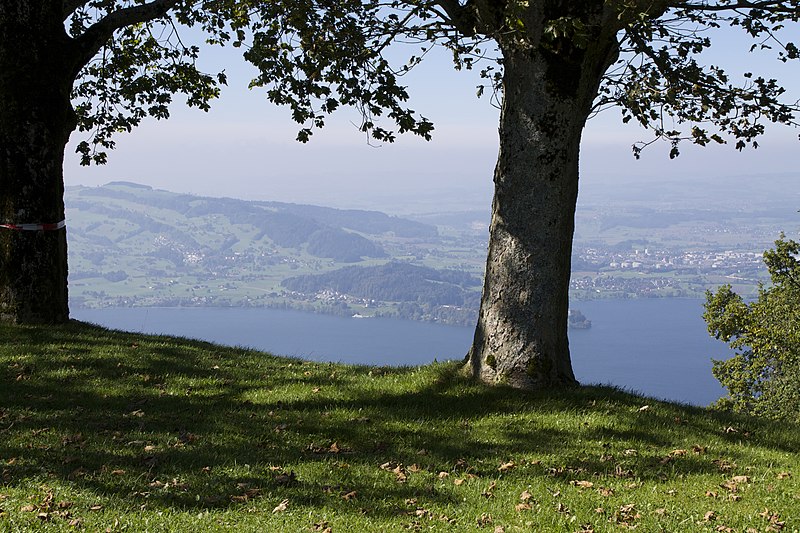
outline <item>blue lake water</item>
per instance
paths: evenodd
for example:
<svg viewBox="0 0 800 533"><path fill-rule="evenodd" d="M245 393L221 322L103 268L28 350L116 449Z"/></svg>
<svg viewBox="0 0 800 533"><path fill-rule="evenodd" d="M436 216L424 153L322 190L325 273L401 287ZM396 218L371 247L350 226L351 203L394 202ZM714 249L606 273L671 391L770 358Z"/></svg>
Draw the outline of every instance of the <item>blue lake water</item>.
<svg viewBox="0 0 800 533"><path fill-rule="evenodd" d="M313 360L378 365L417 365L437 360L462 359L471 344L473 328L451 326L392 319L353 319L280 310L249 308L120 308L99 310L73 309L73 318L123 330L198 338L223 344L253 347L277 354L295 356ZM590 330L570 330L570 345L574 370L579 382L612 384L653 396L699 405L707 405L725 393L711 374L711 358L722 359L730 354L724 344L709 337L702 319L702 301L691 299L641 299L637 300L599 300L574 304L593 322Z"/></svg>

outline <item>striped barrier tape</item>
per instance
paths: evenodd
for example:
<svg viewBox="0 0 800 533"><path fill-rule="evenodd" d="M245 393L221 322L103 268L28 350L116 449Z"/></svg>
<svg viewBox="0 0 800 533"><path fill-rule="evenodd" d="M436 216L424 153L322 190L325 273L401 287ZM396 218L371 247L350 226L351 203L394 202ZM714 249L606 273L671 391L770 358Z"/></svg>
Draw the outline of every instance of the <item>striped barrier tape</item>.
<svg viewBox="0 0 800 533"><path fill-rule="evenodd" d="M56 223L37 224L33 223L25 224L0 224L0 228L1 228L19 231L54 231L65 227L67 221L63 220Z"/></svg>

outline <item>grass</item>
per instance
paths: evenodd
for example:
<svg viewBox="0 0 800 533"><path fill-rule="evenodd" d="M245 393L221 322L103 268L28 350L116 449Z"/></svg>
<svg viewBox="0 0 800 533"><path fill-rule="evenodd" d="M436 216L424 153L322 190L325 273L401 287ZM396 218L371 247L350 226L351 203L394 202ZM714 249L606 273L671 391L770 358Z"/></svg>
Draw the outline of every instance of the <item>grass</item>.
<svg viewBox="0 0 800 533"><path fill-rule="evenodd" d="M713 531L800 531L800 428L649 399L605 386L527 393L502 388L488 388L460 378L454 364L437 364L416 368L372 368L307 362L183 339L114 332L82 323L50 328L0 326L0 531L491 531Z"/></svg>

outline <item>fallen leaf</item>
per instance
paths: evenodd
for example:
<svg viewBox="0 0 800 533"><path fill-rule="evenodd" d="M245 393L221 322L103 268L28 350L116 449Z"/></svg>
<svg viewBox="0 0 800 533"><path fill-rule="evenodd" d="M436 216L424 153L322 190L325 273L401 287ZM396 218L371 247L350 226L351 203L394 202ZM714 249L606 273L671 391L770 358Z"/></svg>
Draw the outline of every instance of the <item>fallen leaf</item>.
<svg viewBox="0 0 800 533"><path fill-rule="evenodd" d="M520 512L524 510L531 510L532 506L528 503L520 503L515 505L515 511Z"/></svg>
<svg viewBox="0 0 800 533"><path fill-rule="evenodd" d="M717 519L717 514L713 511L707 511L704 515L704 521L708 522L713 521Z"/></svg>
<svg viewBox="0 0 800 533"><path fill-rule="evenodd" d="M125 474L125 470L119 469L115 469L110 472L111 475L121 475Z"/></svg>
<svg viewBox="0 0 800 533"><path fill-rule="evenodd" d="M711 491L706 491L705 494L706 497L715 498L717 498L718 494L717 492Z"/></svg>
<svg viewBox="0 0 800 533"><path fill-rule="evenodd" d="M449 473L445 471L442 471L438 473L438 478L441 479L448 477L450 475Z"/></svg>
<svg viewBox="0 0 800 533"><path fill-rule="evenodd" d="M708 447L695 444L695 445L692 446L692 450L694 454L701 455L707 452L707 448Z"/></svg>
<svg viewBox="0 0 800 533"><path fill-rule="evenodd" d="M581 488L592 488L594 485L594 483L589 481L583 480L574 480L569 483L572 485Z"/></svg>
<svg viewBox="0 0 800 533"><path fill-rule="evenodd" d="M637 410L640 412L648 411L650 408L650 406L649 405L645 405L641 407Z"/></svg>
<svg viewBox="0 0 800 533"><path fill-rule="evenodd" d="M736 463L732 463L724 459L716 459L711 462L716 465L721 472L729 471L736 467Z"/></svg>
<svg viewBox="0 0 800 533"><path fill-rule="evenodd" d="M787 472L782 472L777 474L777 479L786 479L791 477L791 473Z"/></svg>
<svg viewBox="0 0 800 533"><path fill-rule="evenodd" d="M27 506L23 506L20 510L22 512L32 512L36 510L37 509L36 506L32 505L25 505Z"/></svg>
<svg viewBox="0 0 800 533"><path fill-rule="evenodd" d="M288 472L283 471L275 476L274 480L278 485L287 486L291 485L296 482L297 477L293 470Z"/></svg>
<svg viewBox="0 0 800 533"><path fill-rule="evenodd" d="M666 508L658 508L654 510L654 514L658 515L659 516L664 516L668 513L667 512Z"/></svg>
<svg viewBox="0 0 800 533"><path fill-rule="evenodd" d="M333 442L330 447L329 450L331 453L340 453L341 450L338 445L337 442Z"/></svg>
<svg viewBox="0 0 800 533"><path fill-rule="evenodd" d="M532 494L528 491L526 490L521 493L520 498L521 501L525 502L529 501L532 497Z"/></svg>
<svg viewBox="0 0 800 533"><path fill-rule="evenodd" d="M501 472L504 472L509 471L513 469L517 466L513 461L509 461L500 465L501 466L497 469Z"/></svg>
<svg viewBox="0 0 800 533"><path fill-rule="evenodd" d="M91 511L99 511L103 509L103 506L100 504L96 504L89 507L90 512Z"/></svg>
<svg viewBox="0 0 800 533"><path fill-rule="evenodd" d="M351 491L342 495L341 498L346 501L349 501L357 497L357 491Z"/></svg>
<svg viewBox="0 0 800 533"><path fill-rule="evenodd" d="M463 484L466 480L463 478L458 478L453 481L454 485L459 486Z"/></svg>
<svg viewBox="0 0 800 533"><path fill-rule="evenodd" d="M494 530L494 533L505 533L505 528L502 526L496 526Z"/></svg>
<svg viewBox="0 0 800 533"><path fill-rule="evenodd" d="M289 500L287 499L283 499L272 511L273 514L281 513L287 510L289 502Z"/></svg>
<svg viewBox="0 0 800 533"><path fill-rule="evenodd" d="M403 465L399 465L390 471L394 473L396 477L396 481L399 483L403 483L407 481L407 475L404 470L402 466Z"/></svg>
<svg viewBox="0 0 800 533"><path fill-rule="evenodd" d="M597 491L601 496L608 497L614 495L614 490L610 488L605 487L601 487L597 489Z"/></svg>
<svg viewBox="0 0 800 533"><path fill-rule="evenodd" d="M740 475L738 476L733 476L731 479L733 482L738 484L745 483L749 483L750 481L750 476Z"/></svg>

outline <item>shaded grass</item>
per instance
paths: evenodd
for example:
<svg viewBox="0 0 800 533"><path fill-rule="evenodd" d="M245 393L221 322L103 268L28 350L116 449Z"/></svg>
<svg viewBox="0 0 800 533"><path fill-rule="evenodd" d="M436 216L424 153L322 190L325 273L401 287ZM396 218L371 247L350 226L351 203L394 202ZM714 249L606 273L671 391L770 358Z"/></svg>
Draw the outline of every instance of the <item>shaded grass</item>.
<svg viewBox="0 0 800 533"><path fill-rule="evenodd" d="M174 531L223 530L250 531L465 531L613 531L633 527L643 531L800 530L799 427L648 399L605 386L530 393L483 386L461 378L454 364L438 364L413 368L373 368L308 362L190 340L116 332L76 322L62 327L0 327L0 530Z"/></svg>

